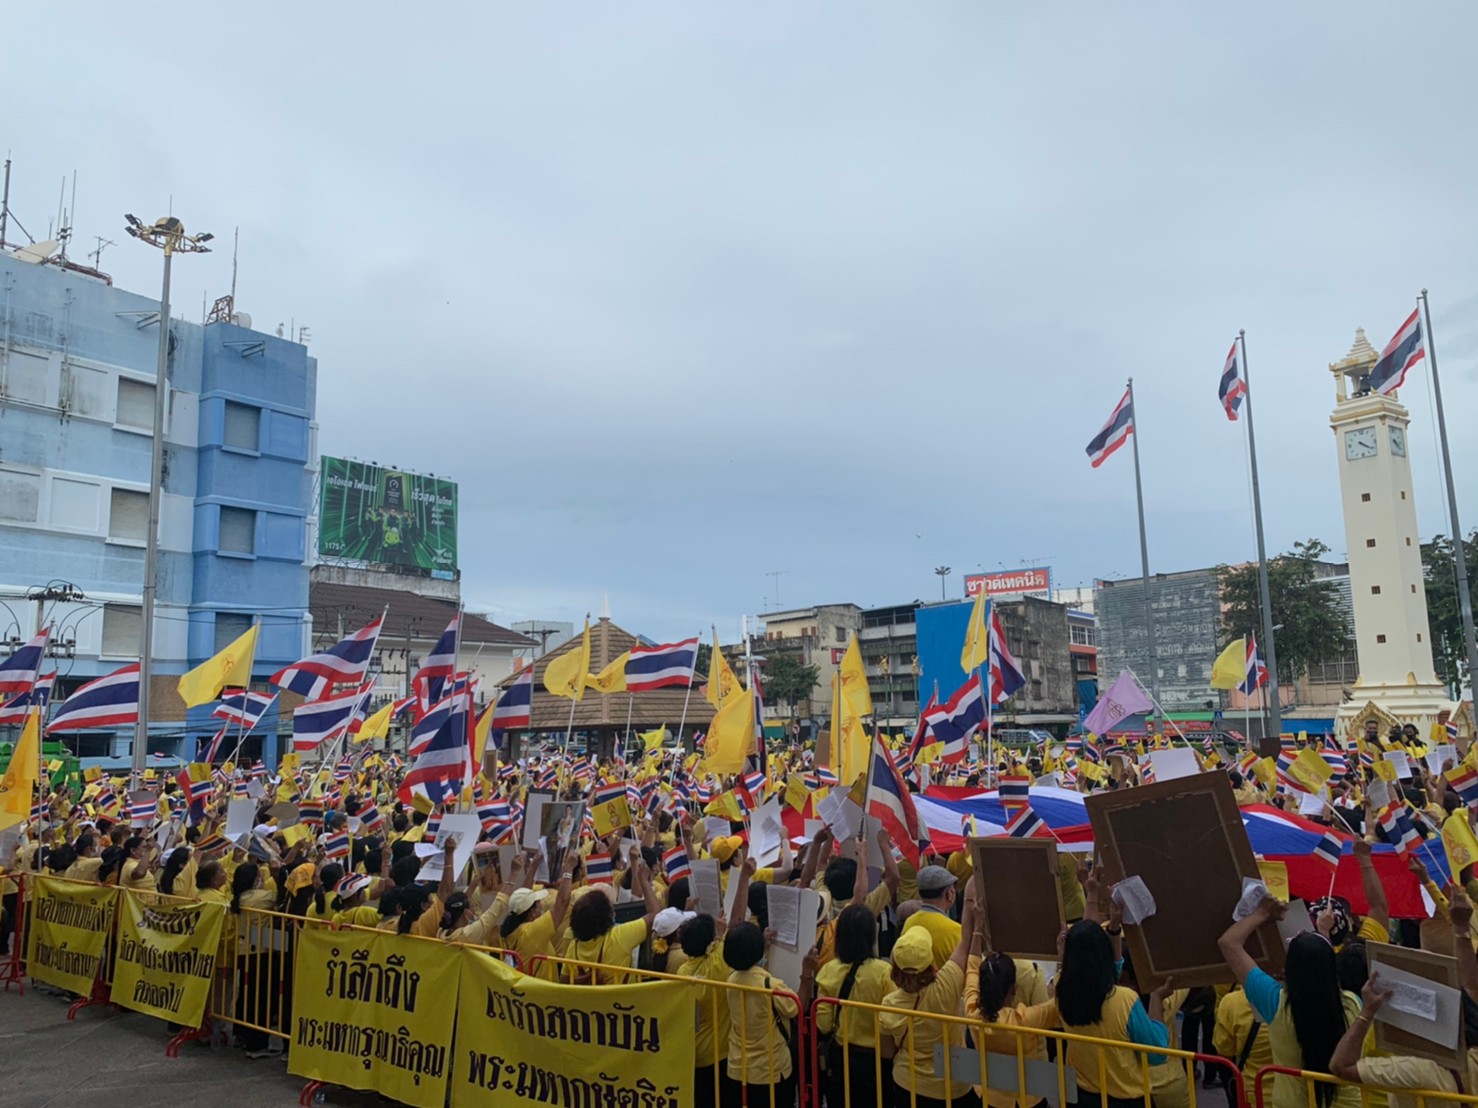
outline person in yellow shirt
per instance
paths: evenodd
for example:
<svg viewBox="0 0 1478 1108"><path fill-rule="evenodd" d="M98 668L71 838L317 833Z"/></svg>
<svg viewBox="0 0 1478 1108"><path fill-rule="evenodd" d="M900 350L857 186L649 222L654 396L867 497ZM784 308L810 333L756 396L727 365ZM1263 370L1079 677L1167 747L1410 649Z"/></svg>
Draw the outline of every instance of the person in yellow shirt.
<svg viewBox="0 0 1478 1108"><path fill-rule="evenodd" d="M1217 1052L1237 1064L1242 1073L1248 1089L1252 1089L1256 1071L1273 1063L1268 1031L1253 1011L1245 992L1239 987L1228 992L1217 1004L1213 1043Z"/></svg>
<svg viewBox="0 0 1478 1108"><path fill-rule="evenodd" d="M929 865L920 870L916 878L920 897L920 906L908 918L901 928L900 938L921 927L930 936L933 967L938 971L949 959L961 940L962 926L948 915L955 902L957 885L955 876L945 868L937 865Z"/></svg>
<svg viewBox="0 0 1478 1108"><path fill-rule="evenodd" d="M810 1010L813 996L877 1005L892 988L889 963L876 956L877 918L865 904L850 904L837 919L834 930L834 957L821 966L819 946L804 956L799 996L802 1009ZM818 1032L829 1037L821 1062L825 1069L823 1078L828 1104L880 1104L877 1075L880 1071L877 1056L879 1020L876 1012L840 1008L836 1005L822 1004L815 1011Z"/></svg>
<svg viewBox="0 0 1478 1108"><path fill-rule="evenodd" d="M118 883L121 888L139 892L151 892L157 890L157 881L153 871L158 859L158 845L152 837L133 837L125 841L123 848L125 856L121 869Z"/></svg>
<svg viewBox="0 0 1478 1108"><path fill-rule="evenodd" d="M710 984L705 987L695 986L696 1024L694 1094L694 1108L717 1108L738 1103L741 1095L738 1084L728 1077L723 1064L727 1057L730 1034L730 1011L726 989ZM727 982L731 969L723 959L722 940L726 930L723 919L701 912L679 929L679 941L686 959L678 970L678 975L710 983Z"/></svg>
<svg viewBox="0 0 1478 1108"><path fill-rule="evenodd" d="M987 1021L987 1026L977 1032L977 1047L984 1053L996 1053L1031 1061L1047 1061L1046 1041L1043 1037L1012 1032L1011 1028L1049 1029L1057 1027L1059 1017L1056 1002L1046 999L1039 973L1034 984L1042 990L1041 1002L1024 1001L1018 974L1022 963L1000 953L981 953L987 947L984 912L976 914L979 923L972 936L963 998L965 1015ZM1018 1102L1016 1094L986 1088L985 1097L991 1108L1013 1108Z"/></svg>
<svg viewBox="0 0 1478 1108"><path fill-rule="evenodd" d="M955 948L941 967L934 966L934 944L929 930L923 928L905 929L893 947L890 979L894 987L881 1002L889 1011L881 1017L881 1033L894 1047L892 1078L898 1101L922 1108L944 1108L946 1101L955 1108L978 1108L980 1101L972 1086L948 1071L936 1071L934 1056L936 1047L942 1046L946 1053L965 1044L964 1024L913 1018L915 1014L960 1016L970 940L962 928ZM967 902L965 913L971 936L975 932L974 900ZM921 894L925 892L925 876L932 867L925 867L919 874Z"/></svg>
<svg viewBox="0 0 1478 1108"><path fill-rule="evenodd" d="M576 899L570 911L569 941L566 945L565 957L587 965L631 967L633 954L647 938L652 924L661 907L651 883L649 871L638 850L632 849L630 857L635 891L645 903L646 913L642 918L617 925L614 912L615 890L611 884L600 884L587 887ZM622 983L626 978L620 974L575 970L575 981L598 984ZM736 903L746 904L747 880L739 888ZM565 966L560 975L568 980L571 967Z"/></svg>
<svg viewBox="0 0 1478 1108"><path fill-rule="evenodd" d="M556 940L562 933L571 900L571 874L578 861L578 853L569 850L564 860L562 873L556 889L537 890L528 886L518 887L510 896L508 916L500 924L500 945L519 954L525 971L552 982L558 978L557 966L547 961L531 969L534 958L556 956ZM537 870L537 857L529 859L525 867L525 873L531 875Z"/></svg>
<svg viewBox="0 0 1478 1108"><path fill-rule="evenodd" d="M788 1108L794 1101L795 1086L790 1041L795 1033L793 1022L800 1011L796 1000L771 992L778 986L761 964L775 932L762 930L755 924L744 920L731 927L723 940L723 959L731 969L727 982L740 988L726 989L730 1020L726 1066L728 1078L744 1087L745 1103L758 1108Z"/></svg>
<svg viewBox="0 0 1478 1108"><path fill-rule="evenodd" d="M83 832L78 836L74 845L76 859L65 871L62 875L66 879L79 881L96 882L102 863L102 859L98 851L97 837L91 830Z"/></svg>

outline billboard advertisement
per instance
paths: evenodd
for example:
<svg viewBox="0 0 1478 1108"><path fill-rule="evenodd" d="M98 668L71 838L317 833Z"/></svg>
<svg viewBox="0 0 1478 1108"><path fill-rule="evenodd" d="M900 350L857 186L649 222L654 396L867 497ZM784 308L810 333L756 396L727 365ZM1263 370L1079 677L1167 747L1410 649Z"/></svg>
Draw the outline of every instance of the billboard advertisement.
<svg viewBox="0 0 1478 1108"><path fill-rule="evenodd" d="M318 553L324 558L395 566L414 574L451 579L457 567L457 485L449 480L406 472L368 463L324 456L321 461L322 487Z"/></svg>
<svg viewBox="0 0 1478 1108"><path fill-rule="evenodd" d="M1031 595L1050 599L1051 587L1051 567L1034 568L966 575L965 580L966 596L973 599L984 584L990 596L1003 598Z"/></svg>

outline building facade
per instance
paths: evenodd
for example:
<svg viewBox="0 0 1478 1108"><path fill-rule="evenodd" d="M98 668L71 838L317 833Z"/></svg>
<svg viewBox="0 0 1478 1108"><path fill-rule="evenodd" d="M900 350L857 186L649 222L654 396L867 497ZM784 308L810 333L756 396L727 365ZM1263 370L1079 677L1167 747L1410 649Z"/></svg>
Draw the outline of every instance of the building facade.
<svg viewBox="0 0 1478 1108"><path fill-rule="evenodd" d="M54 264L32 265L0 254L0 547L0 616L6 641L29 637L43 622L53 626L58 699L86 681L139 659L144 550L149 514L150 466L160 320L159 301L115 288L104 278ZM316 467L316 362L300 344L224 322L203 326L173 319L166 386L165 461L160 520L150 751L192 757L192 738L209 729L207 709L186 714L174 688L176 677L261 621L253 674L260 679L300 656L307 641L310 518ZM72 743L83 756L122 756L131 750L131 732L80 734ZM47 583L69 586L73 599L27 599Z"/></svg>
<svg viewBox="0 0 1478 1108"><path fill-rule="evenodd" d="M1221 608L1218 572L1214 567L1180 572L1154 575L1150 586L1161 705L1168 712L1211 710L1218 696L1208 685L1217 650ZM1118 580L1100 580L1095 591L1098 640L1098 665L1104 684L1113 682L1123 670L1132 670L1147 690L1153 687L1150 639L1145 620L1143 580L1137 577Z"/></svg>
<svg viewBox="0 0 1478 1108"><path fill-rule="evenodd" d="M780 652L796 654L802 664L816 666L818 673L818 682L810 703L793 706L797 715L813 718L829 714L831 684L850 640L860 630L862 609L856 604L831 604L766 613L758 617L763 626L762 639L755 641L753 650L767 656ZM738 666L743 653L741 648L736 656L727 656L731 665Z"/></svg>
<svg viewBox="0 0 1478 1108"><path fill-rule="evenodd" d="M875 715L883 726L891 728L908 726L916 722L919 713L916 603L866 609L862 611L859 641Z"/></svg>

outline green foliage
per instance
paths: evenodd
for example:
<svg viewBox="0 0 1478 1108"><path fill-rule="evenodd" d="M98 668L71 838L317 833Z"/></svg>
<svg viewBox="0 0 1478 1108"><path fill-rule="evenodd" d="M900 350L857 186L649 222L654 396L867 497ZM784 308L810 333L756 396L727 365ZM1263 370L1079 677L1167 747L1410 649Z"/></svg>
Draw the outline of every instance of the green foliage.
<svg viewBox="0 0 1478 1108"><path fill-rule="evenodd" d="M1424 570L1430 636L1437 675L1455 698L1458 694L1459 685L1469 678L1459 605L1454 544L1448 536L1438 535L1431 542L1422 544L1421 553ZM1478 568L1478 531L1474 531L1464 545L1470 588Z"/></svg>
<svg viewBox="0 0 1478 1108"><path fill-rule="evenodd" d="M1270 559L1268 567L1273 625L1280 627L1275 636L1279 680L1290 683L1306 674L1311 666L1337 658L1348 649L1353 630L1340 607L1336 590L1329 582L1318 579L1316 565L1330 549L1316 538L1295 543L1292 551ZM1257 565L1253 563L1239 567L1221 566L1218 572L1221 586L1223 645L1251 631L1261 639L1263 628Z"/></svg>
<svg viewBox="0 0 1478 1108"><path fill-rule="evenodd" d="M810 699L819 682L819 667L803 664L796 653L775 653L766 661L762 678L764 704L773 706L783 703L791 707Z"/></svg>

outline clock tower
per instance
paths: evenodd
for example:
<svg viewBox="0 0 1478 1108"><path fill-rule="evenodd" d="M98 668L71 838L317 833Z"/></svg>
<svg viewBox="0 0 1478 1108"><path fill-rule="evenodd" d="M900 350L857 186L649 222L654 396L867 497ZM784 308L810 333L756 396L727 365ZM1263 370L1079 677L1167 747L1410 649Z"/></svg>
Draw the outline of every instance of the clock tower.
<svg viewBox="0 0 1478 1108"><path fill-rule="evenodd" d="M1360 328L1347 357L1329 367L1336 383L1336 404L1331 416L1337 454L1346 535L1359 670L1352 700L1339 708L1336 728L1345 736L1372 714L1388 726L1392 721L1415 724L1424 742L1439 712L1453 706L1435 675L1408 448L1409 413L1394 396L1375 393L1368 387L1368 375L1379 357Z"/></svg>

